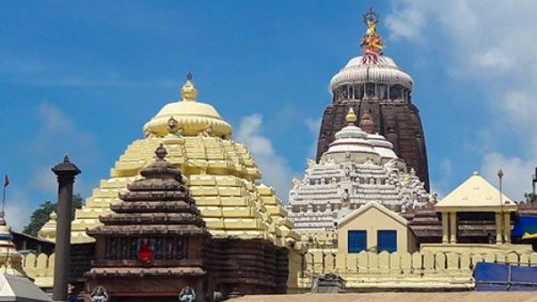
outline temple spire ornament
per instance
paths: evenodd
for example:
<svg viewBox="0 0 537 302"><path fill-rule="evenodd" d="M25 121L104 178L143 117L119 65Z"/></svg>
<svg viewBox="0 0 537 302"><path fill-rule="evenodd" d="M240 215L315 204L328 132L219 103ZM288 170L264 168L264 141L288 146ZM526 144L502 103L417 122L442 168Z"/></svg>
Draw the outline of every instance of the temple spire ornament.
<svg viewBox="0 0 537 302"><path fill-rule="evenodd" d="M350 107L346 116L346 120L348 124L353 124L357 121L357 117L355 113L353 108L351 107Z"/></svg>
<svg viewBox="0 0 537 302"><path fill-rule="evenodd" d="M363 37L361 42L361 46L364 54L362 59L364 64L369 63L377 64L379 60L379 56L383 55L382 50L384 46L382 39L377 32L377 25L380 20L379 16L371 7L363 16L363 20L367 28L366 32Z"/></svg>
<svg viewBox="0 0 537 302"><path fill-rule="evenodd" d="M197 93L197 91L194 84L192 80L193 78L191 73L189 72L187 75L187 79L181 90L182 101L196 101Z"/></svg>

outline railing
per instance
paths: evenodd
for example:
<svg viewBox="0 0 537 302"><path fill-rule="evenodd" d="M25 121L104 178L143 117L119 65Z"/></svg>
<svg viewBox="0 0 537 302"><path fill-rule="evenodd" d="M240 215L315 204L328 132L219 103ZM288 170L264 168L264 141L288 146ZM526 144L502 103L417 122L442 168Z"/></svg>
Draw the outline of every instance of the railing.
<svg viewBox="0 0 537 302"><path fill-rule="evenodd" d="M38 286L42 288L51 288L53 284L54 265L55 261L55 255L51 254L50 256L43 253L39 254L29 253L31 254L24 255L22 259L22 267L25 272L30 278L34 279L34 283Z"/></svg>
<svg viewBox="0 0 537 302"><path fill-rule="evenodd" d="M362 252L358 254L340 254L317 251L304 254L302 269L299 275L299 287L306 288L311 286L311 280L313 276L328 273L332 273L342 276L347 282L347 288L391 288L395 289L406 288L449 288L470 289L475 285L472 276L472 272L477 262L507 263L512 265L525 266L537 266L537 253L498 252L494 253L448 252L419 252L413 253L401 252L387 253Z"/></svg>

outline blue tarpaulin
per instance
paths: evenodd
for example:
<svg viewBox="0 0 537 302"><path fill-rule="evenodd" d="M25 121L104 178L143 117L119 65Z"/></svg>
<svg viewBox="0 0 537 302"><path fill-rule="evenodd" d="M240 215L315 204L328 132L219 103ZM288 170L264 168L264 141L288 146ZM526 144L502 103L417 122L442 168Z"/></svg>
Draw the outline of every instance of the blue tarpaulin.
<svg viewBox="0 0 537 302"><path fill-rule="evenodd" d="M515 238L528 239L532 239L533 235L537 234L537 216L529 215L518 215L515 219L515 223L512 232L512 237Z"/></svg>
<svg viewBox="0 0 537 302"><path fill-rule="evenodd" d="M514 266L506 264L480 262L475 265L473 276L474 275L476 284L475 291L537 291L537 267L528 267Z"/></svg>

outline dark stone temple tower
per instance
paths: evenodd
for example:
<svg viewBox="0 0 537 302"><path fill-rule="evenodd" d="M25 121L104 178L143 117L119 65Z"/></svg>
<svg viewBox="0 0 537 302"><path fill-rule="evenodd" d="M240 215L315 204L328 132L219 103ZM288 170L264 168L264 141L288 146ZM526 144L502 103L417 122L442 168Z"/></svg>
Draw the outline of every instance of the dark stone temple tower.
<svg viewBox="0 0 537 302"><path fill-rule="evenodd" d="M175 166L163 159L168 152L162 145L156 150L157 160L142 171L143 178L128 185L128 192L120 195L122 202L111 206L113 214L99 218L104 225L87 232L96 239L96 259L87 275L87 291L96 295L99 287L116 301L178 301L179 292L186 288L193 289L197 295L197 301L205 301L204 293L208 292L207 275L203 253L210 236L192 197L183 182L181 172Z"/></svg>
<svg viewBox="0 0 537 302"><path fill-rule="evenodd" d="M379 20L378 15L370 9L364 16L364 22L368 28L362 40L363 54L350 60L331 80L332 101L326 108L323 114L317 149L317 162L335 138L335 133L345 126L346 122L345 118L349 107L353 108L361 120L364 113L369 113L372 118L378 133L384 136L394 145L394 149L398 156L405 161L409 169L414 168L421 181L425 182L425 188L429 191L429 177L425 138L418 108L412 102L411 97L413 82L412 77L399 68L392 59L384 55L382 51L383 45L382 40L375 30Z"/></svg>

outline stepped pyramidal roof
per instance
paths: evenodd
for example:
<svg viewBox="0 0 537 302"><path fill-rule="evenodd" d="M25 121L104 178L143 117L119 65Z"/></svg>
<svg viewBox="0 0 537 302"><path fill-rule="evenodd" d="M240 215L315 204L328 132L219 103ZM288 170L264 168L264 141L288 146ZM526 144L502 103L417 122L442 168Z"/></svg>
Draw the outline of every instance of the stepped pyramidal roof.
<svg viewBox="0 0 537 302"><path fill-rule="evenodd" d="M219 114L214 107L197 99L198 92L190 74L181 90L181 98L164 106L144 127L144 137L131 143L115 163L108 178L101 181L82 209L77 210L72 225L72 243L83 243L95 241L85 232L103 224L98 217L110 214L112 205L118 205L116 209L121 209L120 195L127 191L128 184L141 178L140 172L153 162L154 151L161 143L168 150L167 161L181 170L208 230L214 238L225 238L232 237L244 239L260 238L268 240L279 246L299 246L294 244L300 237L291 230L292 225L282 204L272 187L258 183L261 177L261 173L246 145L234 142L231 137L232 131L231 127ZM40 236L50 238L50 230L46 235L43 228Z"/></svg>

